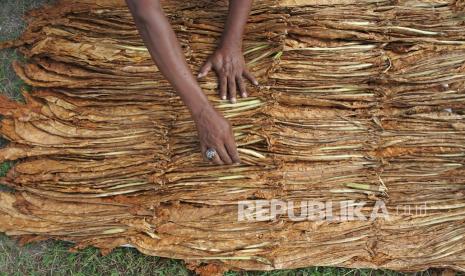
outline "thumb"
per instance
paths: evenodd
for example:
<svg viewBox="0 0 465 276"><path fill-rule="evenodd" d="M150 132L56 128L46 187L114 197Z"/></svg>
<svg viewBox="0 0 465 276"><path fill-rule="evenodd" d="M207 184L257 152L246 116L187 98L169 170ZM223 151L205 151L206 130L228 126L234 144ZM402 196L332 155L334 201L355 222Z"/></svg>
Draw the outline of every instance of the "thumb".
<svg viewBox="0 0 465 276"><path fill-rule="evenodd" d="M210 61L206 61L204 65L201 68L197 77L197 78L201 78L206 76L211 69L212 67L212 63Z"/></svg>

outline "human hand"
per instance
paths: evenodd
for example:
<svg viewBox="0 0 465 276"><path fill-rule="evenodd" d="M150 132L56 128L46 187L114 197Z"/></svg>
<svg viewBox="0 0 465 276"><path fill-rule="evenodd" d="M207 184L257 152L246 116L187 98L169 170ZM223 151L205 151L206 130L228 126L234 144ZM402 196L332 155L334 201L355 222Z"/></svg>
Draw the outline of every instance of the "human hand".
<svg viewBox="0 0 465 276"><path fill-rule="evenodd" d="M240 159L238 153L232 129L230 123L210 105L207 105L198 113L193 116L196 126L200 142L201 150L204 160L213 162L218 165L223 165L225 164L230 165L234 163L240 163ZM208 160L206 156L207 149L212 149L216 151L216 154L212 160Z"/></svg>
<svg viewBox="0 0 465 276"><path fill-rule="evenodd" d="M237 46L228 46L230 47L220 46L201 68L197 78L205 77L212 68L217 74L219 81L219 90L220 98L224 100L229 99L231 103L235 103L237 96L237 90L239 91L241 96L244 98L248 96L245 83L244 78L248 79L252 83L257 86L258 82L252 74L248 70L242 52L241 47Z"/></svg>

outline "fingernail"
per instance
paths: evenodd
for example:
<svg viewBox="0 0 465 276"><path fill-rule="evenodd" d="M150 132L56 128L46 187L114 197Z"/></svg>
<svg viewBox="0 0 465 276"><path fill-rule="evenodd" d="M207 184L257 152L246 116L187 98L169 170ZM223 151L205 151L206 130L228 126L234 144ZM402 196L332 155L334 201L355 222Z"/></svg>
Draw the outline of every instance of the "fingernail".
<svg viewBox="0 0 465 276"><path fill-rule="evenodd" d="M241 95L245 98L249 96L248 95L247 93L243 93L243 95Z"/></svg>
<svg viewBox="0 0 465 276"><path fill-rule="evenodd" d="M221 96L222 101L223 100L226 100L226 96Z"/></svg>
<svg viewBox="0 0 465 276"><path fill-rule="evenodd" d="M202 78L204 75L201 73L199 73L197 77L198 78Z"/></svg>
<svg viewBox="0 0 465 276"><path fill-rule="evenodd" d="M231 98L231 103L236 103L236 98Z"/></svg>
<svg viewBox="0 0 465 276"><path fill-rule="evenodd" d="M253 84L257 86L259 85L258 81L254 81Z"/></svg>

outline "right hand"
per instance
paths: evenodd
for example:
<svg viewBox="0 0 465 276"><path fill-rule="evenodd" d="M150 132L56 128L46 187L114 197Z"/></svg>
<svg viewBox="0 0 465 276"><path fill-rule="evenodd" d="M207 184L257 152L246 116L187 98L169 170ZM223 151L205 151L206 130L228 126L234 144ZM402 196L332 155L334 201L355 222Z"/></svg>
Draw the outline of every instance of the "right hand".
<svg viewBox="0 0 465 276"><path fill-rule="evenodd" d="M200 142L201 150L204 160L212 162L218 165L228 165L240 163L240 159L238 153L232 129L230 123L210 105L206 105L200 112L193 117L195 122ZM206 153L207 149L214 149L217 153L212 161L206 158Z"/></svg>

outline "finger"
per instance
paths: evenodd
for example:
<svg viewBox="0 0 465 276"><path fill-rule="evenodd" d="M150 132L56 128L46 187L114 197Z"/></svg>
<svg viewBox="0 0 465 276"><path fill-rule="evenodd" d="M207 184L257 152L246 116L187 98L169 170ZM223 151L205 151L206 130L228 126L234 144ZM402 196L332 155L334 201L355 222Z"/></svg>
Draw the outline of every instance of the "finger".
<svg viewBox="0 0 465 276"><path fill-rule="evenodd" d="M204 161L210 162L206 156L207 147L203 144L201 144L200 147L202 156Z"/></svg>
<svg viewBox="0 0 465 276"><path fill-rule="evenodd" d="M229 155L227 151L223 146L219 146L217 150L218 153L220 157L224 164L230 165L234 163L233 162L229 156Z"/></svg>
<svg viewBox="0 0 465 276"><path fill-rule="evenodd" d="M218 165L222 165L224 164L220 157L218 153L218 150L217 153L211 161L215 164Z"/></svg>
<svg viewBox="0 0 465 276"><path fill-rule="evenodd" d="M234 77L228 77L228 86L229 98L231 103L236 103L236 81Z"/></svg>
<svg viewBox="0 0 465 276"><path fill-rule="evenodd" d="M256 86L260 85L259 84L255 77L248 71L246 71L248 70L244 71L243 76L246 78L252 83Z"/></svg>
<svg viewBox="0 0 465 276"><path fill-rule="evenodd" d="M199 71L199 73L197 77L197 78L201 78L206 76L211 69L212 67L212 63L210 61L206 61Z"/></svg>
<svg viewBox="0 0 465 276"><path fill-rule="evenodd" d="M245 98L249 95L247 95L246 86L242 78L242 76L236 76L236 80L238 87L239 85L239 90L242 97Z"/></svg>
<svg viewBox="0 0 465 276"><path fill-rule="evenodd" d="M219 77L219 89L220 97L222 100L226 100L227 98L227 77L223 74L222 73Z"/></svg>
<svg viewBox="0 0 465 276"><path fill-rule="evenodd" d="M230 141L228 141L225 145L226 150L227 150L230 157L235 164L239 164L241 161L238 153L236 144L234 140Z"/></svg>

